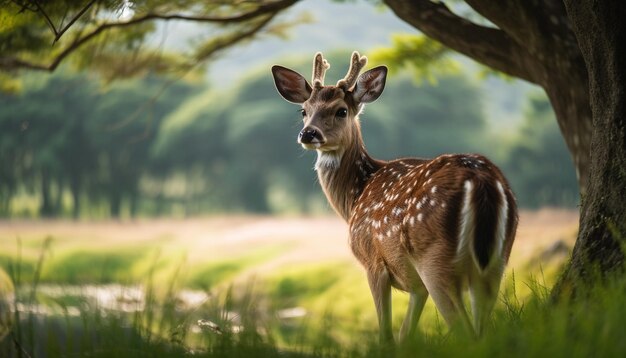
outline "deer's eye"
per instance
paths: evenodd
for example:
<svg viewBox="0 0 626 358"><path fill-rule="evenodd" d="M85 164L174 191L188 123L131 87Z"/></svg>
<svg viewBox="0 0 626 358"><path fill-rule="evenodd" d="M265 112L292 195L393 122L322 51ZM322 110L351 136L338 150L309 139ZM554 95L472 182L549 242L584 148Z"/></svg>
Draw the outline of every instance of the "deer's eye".
<svg viewBox="0 0 626 358"><path fill-rule="evenodd" d="M343 118L347 117L347 109L343 108L340 108L336 113L336 117Z"/></svg>
<svg viewBox="0 0 626 358"><path fill-rule="evenodd" d="M302 117L306 117L307 114L305 110L303 109L301 109L299 110L302 116Z"/></svg>

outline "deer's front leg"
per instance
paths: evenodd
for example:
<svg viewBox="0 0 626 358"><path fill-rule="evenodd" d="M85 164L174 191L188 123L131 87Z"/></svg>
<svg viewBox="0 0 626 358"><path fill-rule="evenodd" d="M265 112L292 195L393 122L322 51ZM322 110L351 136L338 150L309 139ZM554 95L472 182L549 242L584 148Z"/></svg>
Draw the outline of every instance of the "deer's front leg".
<svg viewBox="0 0 626 358"><path fill-rule="evenodd" d="M382 268L368 271L368 281L376 308L378 319L380 332L380 342L383 344L393 343L393 339L391 313L391 283L388 271L384 267Z"/></svg>
<svg viewBox="0 0 626 358"><path fill-rule="evenodd" d="M428 297L428 292L420 279L419 286L411 290L409 302L406 315L402 324L400 332L399 341L404 342L408 338L413 337L416 331L417 325L426 301Z"/></svg>

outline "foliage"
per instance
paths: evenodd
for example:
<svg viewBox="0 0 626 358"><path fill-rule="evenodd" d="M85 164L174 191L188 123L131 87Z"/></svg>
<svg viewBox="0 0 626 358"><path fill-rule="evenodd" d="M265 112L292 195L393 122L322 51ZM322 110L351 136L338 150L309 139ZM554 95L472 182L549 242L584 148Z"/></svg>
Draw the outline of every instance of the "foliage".
<svg viewBox="0 0 626 358"><path fill-rule="evenodd" d="M449 49L438 42L428 37L422 35L400 34L396 34L392 36L392 42L391 47L377 49L373 53L372 59L376 62L384 63L388 65L392 74L407 67L415 77L416 81L421 81L425 79L432 83L436 83L438 77L442 75L448 75L458 73L459 68L459 64L451 58Z"/></svg>
<svg viewBox="0 0 626 358"><path fill-rule="evenodd" d="M127 1L117 0L46 1L18 0L0 0L0 90L11 92L19 91L21 85L12 74L19 70L42 71L55 71L63 61L79 70L90 69L108 81L158 73L176 78L188 75L209 59L229 48L251 39L260 34L284 36L285 30L292 26L292 22L272 22L273 18L282 10L294 4L295 0L283 0L259 2L221 1L217 2L189 1L164 2L160 0ZM164 50L162 41L155 38L166 36L167 30L166 22L183 21L205 24L211 35L204 38L187 39L187 46L179 45L175 51ZM305 17L295 20L303 22L309 21Z"/></svg>
<svg viewBox="0 0 626 358"><path fill-rule="evenodd" d="M535 208L543 205L560 206L575 206L578 202L578 188L574 166L556 122L551 106L545 97L535 94L529 98L524 122L520 128L519 137L510 147L507 161L504 168L513 187L515 188L520 205Z"/></svg>

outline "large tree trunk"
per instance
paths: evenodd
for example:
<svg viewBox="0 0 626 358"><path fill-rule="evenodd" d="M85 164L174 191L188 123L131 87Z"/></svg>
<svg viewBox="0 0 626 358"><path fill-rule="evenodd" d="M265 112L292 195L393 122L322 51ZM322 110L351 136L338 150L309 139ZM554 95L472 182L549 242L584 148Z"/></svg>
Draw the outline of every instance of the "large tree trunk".
<svg viewBox="0 0 626 358"><path fill-rule="evenodd" d="M626 235L626 143L626 54L626 7L622 1L566 0L567 10L589 73L590 100L593 117L593 129L591 145L591 156L589 184L582 202L579 234L570 264L556 287L556 294L566 294L577 288L579 283L587 281L598 273L605 277L607 273L624 272L624 253L622 249Z"/></svg>

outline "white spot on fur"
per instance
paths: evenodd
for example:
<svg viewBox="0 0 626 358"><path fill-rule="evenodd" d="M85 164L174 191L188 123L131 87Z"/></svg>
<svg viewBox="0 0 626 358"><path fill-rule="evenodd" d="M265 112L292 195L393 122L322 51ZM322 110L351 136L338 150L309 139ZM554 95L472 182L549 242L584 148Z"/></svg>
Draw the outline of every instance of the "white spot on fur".
<svg viewBox="0 0 626 358"><path fill-rule="evenodd" d="M415 219L412 215L409 220L410 225L413 226L415 223Z"/></svg>
<svg viewBox="0 0 626 358"><path fill-rule="evenodd" d="M436 202L434 199L430 201L430 205L433 206L435 206Z"/></svg>
<svg viewBox="0 0 626 358"><path fill-rule="evenodd" d="M433 186L431 190L432 195L433 194L436 193L437 189L437 186Z"/></svg>
<svg viewBox="0 0 626 358"><path fill-rule="evenodd" d="M417 216L417 220L421 222L422 222L423 218L423 214L421 213L420 212Z"/></svg>

